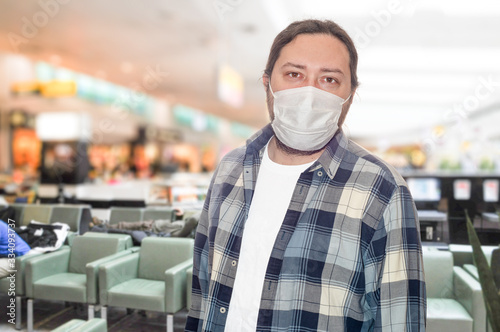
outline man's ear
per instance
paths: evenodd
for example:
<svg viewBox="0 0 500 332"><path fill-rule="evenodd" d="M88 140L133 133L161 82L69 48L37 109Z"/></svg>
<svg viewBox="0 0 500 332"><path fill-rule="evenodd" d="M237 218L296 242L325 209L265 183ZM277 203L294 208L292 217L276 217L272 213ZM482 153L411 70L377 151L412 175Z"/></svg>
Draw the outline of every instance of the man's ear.
<svg viewBox="0 0 500 332"><path fill-rule="evenodd" d="M270 79L268 75L265 72L262 76L262 80L263 84L266 89L268 88Z"/></svg>
<svg viewBox="0 0 500 332"><path fill-rule="evenodd" d="M356 89L354 89L351 93L349 99L343 106L342 112L339 118L338 122L338 126L341 127L342 127L351 105L354 99L356 91Z"/></svg>
<svg viewBox="0 0 500 332"><path fill-rule="evenodd" d="M351 93L349 97L350 101L349 99L347 102L348 107L350 107L354 100L355 95L357 90L357 88L356 88L352 91L351 92Z"/></svg>

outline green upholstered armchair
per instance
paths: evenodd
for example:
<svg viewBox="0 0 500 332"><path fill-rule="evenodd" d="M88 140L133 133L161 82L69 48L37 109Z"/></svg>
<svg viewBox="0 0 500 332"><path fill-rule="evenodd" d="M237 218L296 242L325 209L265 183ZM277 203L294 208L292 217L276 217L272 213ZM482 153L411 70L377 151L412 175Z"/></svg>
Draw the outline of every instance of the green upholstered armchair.
<svg viewBox="0 0 500 332"><path fill-rule="evenodd" d="M486 311L484 303L480 283L460 267L453 265L453 256L451 252L437 250L433 248L424 248L423 255L427 297L427 332L441 332L445 331L462 332L484 332L486 329Z"/></svg>
<svg viewBox="0 0 500 332"><path fill-rule="evenodd" d="M24 225L28 225L32 219L44 223L61 222L69 224L72 231L78 232L82 220L84 220L86 215L90 218L90 210L88 206L52 205L18 204L11 205L15 210L15 220L18 226ZM16 329L21 329L22 315L22 299L25 295L25 265L27 261L42 254L43 253L31 253L33 254L21 256L16 258L16 274L15 285L16 307ZM10 280L7 278L0 278L0 293L9 293L10 285ZM60 249L70 249L66 245Z"/></svg>
<svg viewBox="0 0 500 332"><path fill-rule="evenodd" d="M500 255L500 246L482 246L482 249L485 256L489 265L491 266L492 264L492 258L495 251L495 256ZM473 262L473 258L471 257L469 262L469 259L466 264L465 262L463 265L464 270L471 274L472 276L475 280L479 281L479 275L478 270L476 266ZM488 321L488 331L493 331L493 330L491 326ZM472 256L472 249L470 249L470 255ZM487 320L487 316L486 315L485 320Z"/></svg>
<svg viewBox="0 0 500 332"><path fill-rule="evenodd" d="M52 209L52 213L50 217L50 223L60 222L70 225L70 231L74 232L77 234L83 234L89 230L89 224L92 218L90 210L90 206L86 205L53 205Z"/></svg>
<svg viewBox="0 0 500 332"><path fill-rule="evenodd" d="M21 329L22 317L22 298L26 295L25 288L25 266L27 261L38 256L43 255L42 253L32 253L32 254L21 256L15 257L15 268L16 272L15 285L16 309L16 323L15 328L19 330ZM11 289L10 282L11 280L7 277L0 279L0 293L4 293L8 294ZM63 246L58 250L69 250L69 246Z"/></svg>
<svg viewBox="0 0 500 332"><path fill-rule="evenodd" d="M152 311L167 312L167 331L173 332L173 314L186 306L186 271L192 266L193 246L193 240L184 238L156 238L150 237L143 240L139 252L124 256L100 266L99 271L100 302L102 306L102 317L106 318L106 307L111 306Z"/></svg>
<svg viewBox="0 0 500 332"><path fill-rule="evenodd" d="M121 237L79 236L74 239L70 250L61 250L31 259L27 262L25 270L26 288L26 295L28 299L28 331L33 331L33 299L87 303L89 320L94 317L95 306L98 302L98 268L100 264L115 259L124 255L130 254L130 250L125 250L128 242L128 236Z"/></svg>
<svg viewBox="0 0 500 332"><path fill-rule="evenodd" d="M485 256L491 267L491 264L492 260L493 252L497 250L500 250L500 246L482 246L482 249ZM477 268L473 262L468 262L463 265L464 270L465 270L471 274L476 280L479 280L479 276Z"/></svg>

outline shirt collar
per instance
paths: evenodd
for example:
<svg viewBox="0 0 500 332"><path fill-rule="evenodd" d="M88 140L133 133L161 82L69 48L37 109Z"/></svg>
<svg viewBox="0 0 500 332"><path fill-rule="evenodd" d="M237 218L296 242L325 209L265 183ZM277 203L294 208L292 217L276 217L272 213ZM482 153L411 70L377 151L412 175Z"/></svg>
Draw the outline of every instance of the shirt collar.
<svg viewBox="0 0 500 332"><path fill-rule="evenodd" d="M339 129L327 145L325 150L314 164L309 169L309 171L314 171L320 168L325 169L327 174L330 178L333 178L348 147L348 139L341 129ZM247 155L259 154L261 156L264 150L265 146L274 134L271 124L268 124L247 140Z"/></svg>
<svg viewBox="0 0 500 332"><path fill-rule="evenodd" d="M319 164L325 169L328 176L332 179L335 175L344 156L348 148L348 139L340 127L333 137L327 145L325 150L322 154L317 160Z"/></svg>

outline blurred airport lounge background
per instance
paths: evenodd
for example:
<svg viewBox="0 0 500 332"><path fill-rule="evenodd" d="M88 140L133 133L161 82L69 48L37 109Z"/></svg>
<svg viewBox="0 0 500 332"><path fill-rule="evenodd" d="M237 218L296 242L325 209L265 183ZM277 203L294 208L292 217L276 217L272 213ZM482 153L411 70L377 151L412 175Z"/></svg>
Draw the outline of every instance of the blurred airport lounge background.
<svg viewBox="0 0 500 332"><path fill-rule="evenodd" d="M422 240L424 244L441 248L468 243L465 227L465 208L471 216L482 243L491 246L500 245L499 206L500 150L500 2L493 0L462 1L442 0L368 0L346 1L316 0L189 0L152 1L6 0L0 2L0 194L3 204L83 204L90 207L92 215L108 219L113 208L199 208L203 202L212 172L224 155L269 122L261 78L273 38L292 21L307 18L331 19L343 26L356 43L359 55L358 75L360 84L343 128L350 138L394 166L407 180L419 211Z"/></svg>

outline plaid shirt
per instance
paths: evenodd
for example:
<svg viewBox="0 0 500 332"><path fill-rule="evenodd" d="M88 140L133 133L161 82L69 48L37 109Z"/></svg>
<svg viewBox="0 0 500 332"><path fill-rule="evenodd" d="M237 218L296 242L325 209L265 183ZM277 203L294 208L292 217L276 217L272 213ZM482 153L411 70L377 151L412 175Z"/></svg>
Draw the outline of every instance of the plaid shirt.
<svg viewBox="0 0 500 332"><path fill-rule="evenodd" d="M268 262L264 283L262 294L256 331L425 331L426 299L419 227L414 204L405 182L395 170L351 141L339 130L318 160L300 176ZM226 318L235 278L243 231L248 214L265 145L274 133L269 124L248 141L246 147L239 148L226 155L217 168L209 189L195 239L192 294L192 305L186 322L186 331L224 331Z"/></svg>

